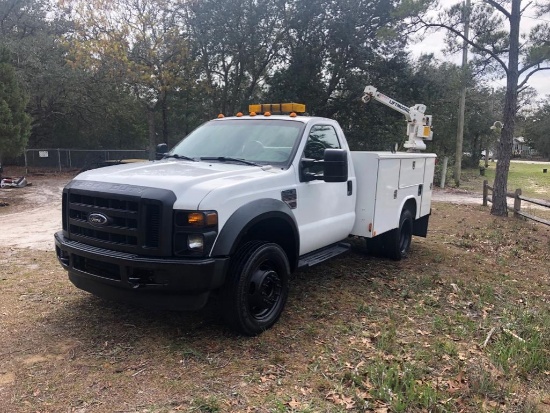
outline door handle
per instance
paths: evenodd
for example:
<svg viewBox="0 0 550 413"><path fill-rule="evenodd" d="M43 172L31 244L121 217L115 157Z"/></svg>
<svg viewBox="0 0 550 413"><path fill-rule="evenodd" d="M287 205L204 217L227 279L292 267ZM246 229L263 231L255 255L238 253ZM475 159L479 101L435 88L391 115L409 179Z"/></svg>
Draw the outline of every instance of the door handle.
<svg viewBox="0 0 550 413"><path fill-rule="evenodd" d="M347 181L347 195L350 196L353 194L353 184L351 180L349 181Z"/></svg>

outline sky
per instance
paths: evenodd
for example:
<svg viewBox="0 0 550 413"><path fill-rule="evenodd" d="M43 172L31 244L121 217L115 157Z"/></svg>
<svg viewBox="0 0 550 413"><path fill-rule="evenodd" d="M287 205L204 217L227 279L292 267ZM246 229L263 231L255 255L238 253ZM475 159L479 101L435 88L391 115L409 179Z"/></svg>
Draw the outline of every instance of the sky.
<svg viewBox="0 0 550 413"><path fill-rule="evenodd" d="M449 60L459 65L462 60L462 54L444 55L442 51L444 48L444 40L445 34L444 30L440 30L425 37L425 39L409 46L408 48L414 56L419 56L423 54L433 53L436 58L440 60ZM541 99L550 94L550 70L538 72L529 79L529 85L535 89ZM534 25L542 21L536 20L526 16L534 16L534 12L527 9L521 22L521 29L522 33L528 32ZM446 9L451 5L458 3L458 0L440 0L441 5ZM506 87L506 78L494 81L491 85L495 87ZM545 21L550 21L550 16L545 16L541 19L549 19ZM473 3L481 0L472 0Z"/></svg>

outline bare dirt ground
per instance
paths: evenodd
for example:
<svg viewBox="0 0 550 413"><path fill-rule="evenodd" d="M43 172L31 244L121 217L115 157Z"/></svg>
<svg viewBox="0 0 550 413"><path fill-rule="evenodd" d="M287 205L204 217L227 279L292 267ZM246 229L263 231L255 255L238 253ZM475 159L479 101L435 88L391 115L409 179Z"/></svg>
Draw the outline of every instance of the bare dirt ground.
<svg viewBox="0 0 550 413"><path fill-rule="evenodd" d="M1 229L0 233L0 248L23 248L27 247L47 251L53 250L53 234L61 228L61 197L62 189L74 175L74 173L46 173L42 174L31 174L26 177L30 185L23 188L0 188L0 203L9 204L0 208ZM18 176L23 173L21 168L7 168L3 176Z"/></svg>

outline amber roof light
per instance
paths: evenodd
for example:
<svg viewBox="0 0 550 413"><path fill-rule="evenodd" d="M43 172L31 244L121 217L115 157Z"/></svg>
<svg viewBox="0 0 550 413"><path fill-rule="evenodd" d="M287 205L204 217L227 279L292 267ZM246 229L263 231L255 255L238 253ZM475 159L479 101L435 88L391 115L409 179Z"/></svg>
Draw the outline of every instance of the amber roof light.
<svg viewBox="0 0 550 413"><path fill-rule="evenodd" d="M304 113L306 110L305 104L291 103L277 103L275 104L255 104L249 105L249 112L261 113L280 114Z"/></svg>

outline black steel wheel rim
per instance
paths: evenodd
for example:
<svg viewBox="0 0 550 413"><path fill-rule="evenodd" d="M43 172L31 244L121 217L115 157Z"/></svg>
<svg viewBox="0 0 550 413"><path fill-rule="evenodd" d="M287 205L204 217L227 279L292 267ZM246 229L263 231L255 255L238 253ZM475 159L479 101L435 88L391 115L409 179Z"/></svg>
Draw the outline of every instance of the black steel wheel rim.
<svg viewBox="0 0 550 413"><path fill-rule="evenodd" d="M249 311L253 318L259 321L267 320L276 312L282 301L282 281L274 266L268 263L262 263L254 272L251 277L248 292L248 305Z"/></svg>

